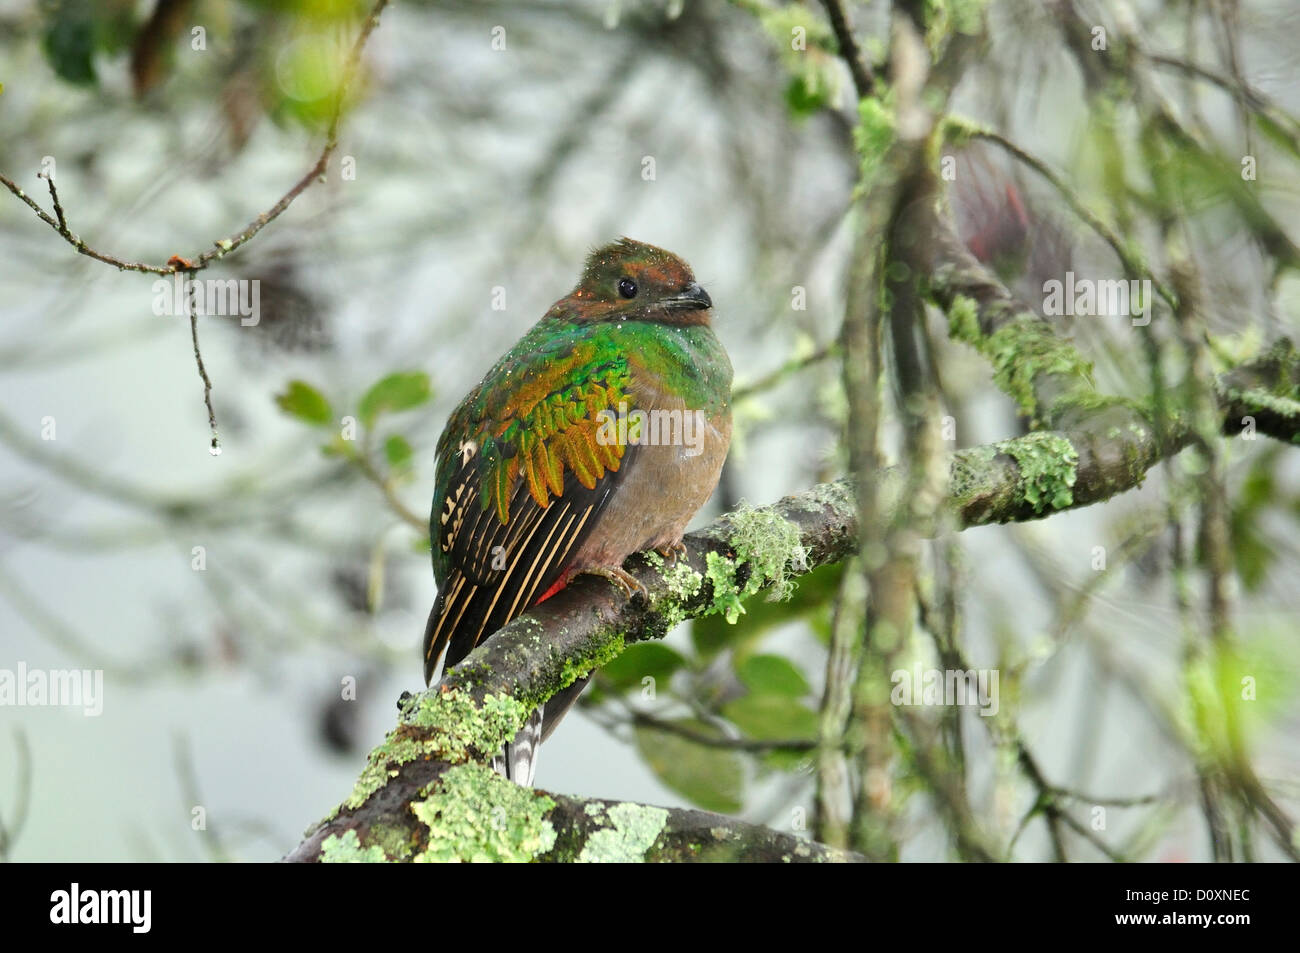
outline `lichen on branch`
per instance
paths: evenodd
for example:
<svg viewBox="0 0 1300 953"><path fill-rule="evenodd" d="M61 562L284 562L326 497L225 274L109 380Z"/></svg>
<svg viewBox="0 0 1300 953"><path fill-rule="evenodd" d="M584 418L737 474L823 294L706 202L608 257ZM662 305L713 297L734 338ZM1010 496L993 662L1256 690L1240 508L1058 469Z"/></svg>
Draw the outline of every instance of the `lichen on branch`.
<svg viewBox="0 0 1300 953"><path fill-rule="evenodd" d="M471 860L475 851L513 854L513 859L570 860L625 854L649 841L655 809L631 805L610 814L589 806L601 803L548 794L555 807L529 801L528 810L556 828L554 847L541 823L518 827L509 846L484 833L474 848L447 849L439 824L450 828L452 814L434 808L450 789L436 783L453 770L450 783L463 786L487 769L461 770L488 759L516 732L534 706L618 655L629 642L661 637L682 620L715 613L737 617L745 599L765 593L786 593L802 574L855 553L859 546L854 487L845 479L812 487L769 506L745 506L685 538L686 553L671 563L653 553L633 557L625 566L646 588L648 597L629 600L605 580L585 577L492 636L425 693L404 698L398 725L372 753L352 793L288 858L294 861L375 859L410 860L434 850ZM1145 419L1126 403L1079 400L1071 406L1085 426L1069 431L1041 431L951 454L945 524L954 528L1041 518L1098 501L1140 485L1148 469L1191 441L1185 429L1160 444ZM851 860L856 857L717 815L669 810L663 827L643 853L646 860L710 859ZM1300 395L1300 358L1286 340L1218 379L1225 428L1230 428L1246 391L1274 395L1284 410ZM492 817L496 786L487 780L476 786L477 817ZM882 497L901 506L901 475L892 468L881 473ZM1300 419L1283 414L1273 435L1288 441L1300 438ZM468 821L462 815L455 826L463 832Z"/></svg>

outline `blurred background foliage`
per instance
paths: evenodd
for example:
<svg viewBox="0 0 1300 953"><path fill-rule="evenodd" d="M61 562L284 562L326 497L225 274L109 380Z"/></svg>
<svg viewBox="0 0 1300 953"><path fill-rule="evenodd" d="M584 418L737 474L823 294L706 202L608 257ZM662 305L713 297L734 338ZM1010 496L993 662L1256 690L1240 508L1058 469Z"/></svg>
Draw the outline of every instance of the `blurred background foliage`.
<svg viewBox="0 0 1300 953"><path fill-rule="evenodd" d="M261 322L205 317L199 327L225 452L213 458L185 320L151 314L152 281L80 257L9 194L0 196L0 492L0 666L105 668L105 715L2 708L0 814L11 859L275 859L341 795L392 719L397 694L420 685L419 636L434 595L425 533L435 442L449 411L497 356L571 286L587 249L625 233L686 257L717 304L717 329L737 368L736 443L706 520L746 499L762 503L843 473L844 399L834 353L851 235L846 220L859 167L856 100L822 4L775 2L402 2L385 10L344 103L340 146L327 175L249 245L205 275L260 280ZM1017 860L1052 856L1041 796L1016 765L1028 745L1062 802L1088 825L1101 804L1110 819L1092 838L1068 831L1072 857L1177 860L1211 856L1198 806L1196 679L1258 678L1259 702L1246 726L1257 771L1279 802L1296 805L1299 466L1295 452L1263 440L1226 442L1239 653L1198 674L1184 664L1199 612L1185 562L1192 539L1192 453L1154 471L1140 491L1038 524L973 530L926 546L921 629L903 652L907 665L941 666L947 638L975 665L1001 671L1000 716L941 711L971 805ZM0 169L43 200L42 161L52 156L71 229L101 251L158 262L203 250L269 208L314 161L336 105L348 51L370 4L353 0L0 0ZM952 112L997 131L1060 171L1080 197L1160 265L1162 208L1177 193L1216 356L1225 368L1294 326L1298 286L1251 209L1283 224L1297 220L1296 128L1258 129L1229 92L1176 69L1155 79L1219 162L1176 153L1158 168L1132 103L1091 97L1048 3L998 0L983 18L983 47L956 90ZM580 710L543 749L537 785L562 792L705 807L801 833L812 828L812 749L840 566L803 577L787 602L752 601L734 624L718 616L681 626L662 643L636 644L599 673ZM1032 302L1051 276L1120 277L1113 255L1046 181L986 141L957 139L950 203L967 245ZM1287 112L1297 111L1297 44L1286 3L1137 3L1144 45L1246 77ZM1148 396L1155 366L1172 382L1184 371L1171 327L1140 337L1123 315L1062 319L1107 393ZM931 326L958 448L1016 435L1024 426L972 350L947 340L942 315ZM924 781L902 759L879 793L899 816L899 857L948 859L953 845ZM887 50L888 4L850 4L865 54L878 64ZM1081 3L1084 19L1114 27L1126 8ZM1250 154L1262 172L1240 200L1239 157ZM969 4L928 4L939 18Z"/></svg>

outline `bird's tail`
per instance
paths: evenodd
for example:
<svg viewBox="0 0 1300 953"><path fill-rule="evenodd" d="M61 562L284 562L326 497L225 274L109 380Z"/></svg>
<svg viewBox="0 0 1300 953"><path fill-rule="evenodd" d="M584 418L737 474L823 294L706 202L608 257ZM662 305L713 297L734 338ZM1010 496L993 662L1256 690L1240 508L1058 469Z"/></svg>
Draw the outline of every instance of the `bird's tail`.
<svg viewBox="0 0 1300 953"><path fill-rule="evenodd" d="M579 679L547 701L543 706L535 710L513 740L505 745L501 753L494 757L492 764L494 770L501 775L522 785L531 787L535 775L540 745L550 736L566 713L570 710L589 681L588 677Z"/></svg>
<svg viewBox="0 0 1300 953"><path fill-rule="evenodd" d="M543 727L543 708L538 708L530 716L511 742L506 743L501 753L494 757L492 767L499 774L525 787L532 787L536 767L538 750L541 744Z"/></svg>

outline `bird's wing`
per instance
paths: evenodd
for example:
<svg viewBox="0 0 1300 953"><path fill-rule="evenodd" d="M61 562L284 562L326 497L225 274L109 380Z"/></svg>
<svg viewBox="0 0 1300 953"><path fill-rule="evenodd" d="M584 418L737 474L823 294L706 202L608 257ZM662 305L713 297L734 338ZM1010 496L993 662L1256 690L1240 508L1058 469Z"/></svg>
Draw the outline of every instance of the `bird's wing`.
<svg viewBox="0 0 1300 953"><path fill-rule="evenodd" d="M448 666L462 660L479 642L530 607L558 581L578 548L593 530L636 449L602 435L603 411L618 412L627 406L628 370L626 359L590 340L577 340L525 355L530 360L504 359L454 413L439 447L438 480L431 525L438 596L426 628L424 643L426 681L431 678L445 649Z"/></svg>

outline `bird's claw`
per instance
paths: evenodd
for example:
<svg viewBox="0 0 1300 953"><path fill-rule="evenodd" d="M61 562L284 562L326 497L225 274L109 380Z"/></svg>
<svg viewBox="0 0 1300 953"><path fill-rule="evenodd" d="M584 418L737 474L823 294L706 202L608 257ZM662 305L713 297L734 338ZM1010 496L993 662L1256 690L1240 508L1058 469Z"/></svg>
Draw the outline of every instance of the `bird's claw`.
<svg viewBox="0 0 1300 953"><path fill-rule="evenodd" d="M644 585L632 575L621 568L611 567L596 567L582 570L580 574L588 574L602 576L617 585L629 599L638 596L644 599L648 599L648 591Z"/></svg>
<svg viewBox="0 0 1300 953"><path fill-rule="evenodd" d="M654 550L667 561L670 567L676 565L677 561L687 555L688 551L686 544L681 539L676 542L664 547L658 547Z"/></svg>

